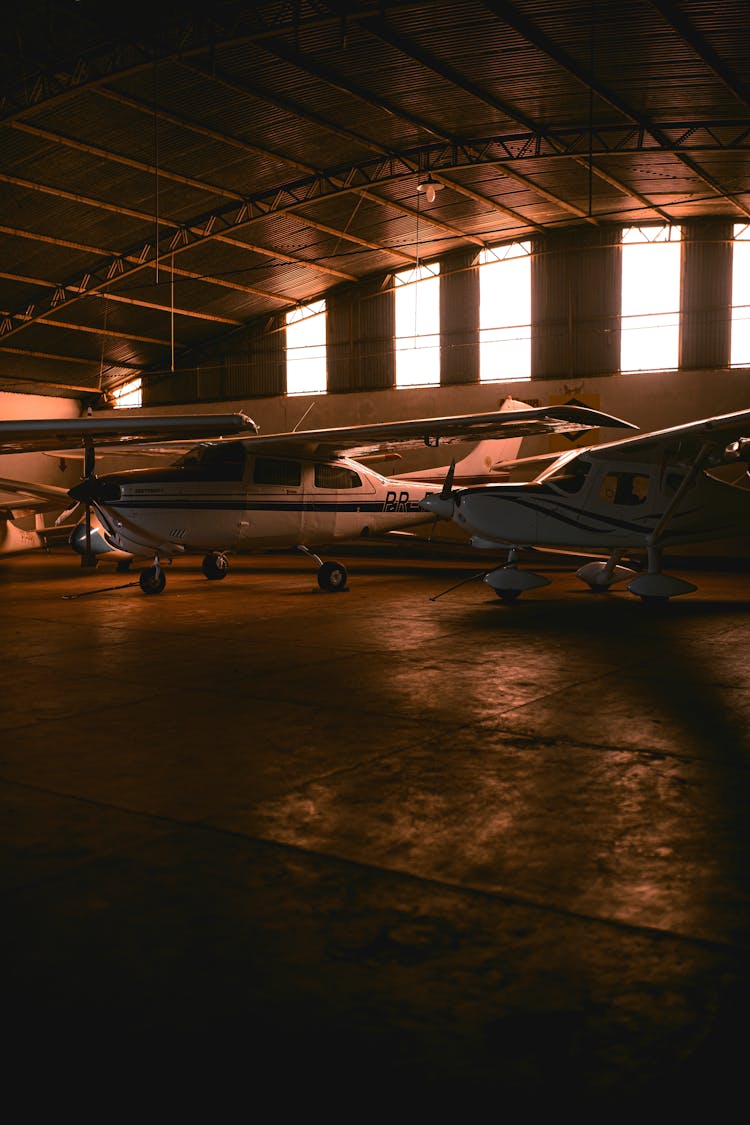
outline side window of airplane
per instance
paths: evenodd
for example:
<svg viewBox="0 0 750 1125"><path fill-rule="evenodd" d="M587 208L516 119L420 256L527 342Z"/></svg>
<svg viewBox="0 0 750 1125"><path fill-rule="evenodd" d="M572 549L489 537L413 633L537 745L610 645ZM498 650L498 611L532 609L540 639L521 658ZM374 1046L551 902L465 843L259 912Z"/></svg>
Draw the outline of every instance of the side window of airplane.
<svg viewBox="0 0 750 1125"><path fill-rule="evenodd" d="M182 460L181 465L183 469L195 469L210 480L223 481L241 481L244 475L246 459L246 451L242 442L229 442L211 444L195 449Z"/></svg>
<svg viewBox="0 0 750 1125"><path fill-rule="evenodd" d="M648 494L649 479L647 475L626 472L608 473L604 478L601 485L599 496L602 501L617 505L638 505L644 503Z"/></svg>
<svg viewBox="0 0 750 1125"><path fill-rule="evenodd" d="M296 461L262 457L255 457L253 480L255 484L278 486L299 486L301 482L301 463Z"/></svg>
<svg viewBox="0 0 750 1125"><path fill-rule="evenodd" d="M315 463L314 482L316 488L343 490L361 487L361 479L357 473L347 467L320 463Z"/></svg>

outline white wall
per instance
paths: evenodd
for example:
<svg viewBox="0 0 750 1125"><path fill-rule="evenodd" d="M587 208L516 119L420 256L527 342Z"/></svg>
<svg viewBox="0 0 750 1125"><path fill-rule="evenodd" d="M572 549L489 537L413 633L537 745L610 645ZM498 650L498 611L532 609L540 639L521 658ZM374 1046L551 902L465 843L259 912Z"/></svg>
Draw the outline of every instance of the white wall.
<svg viewBox="0 0 750 1125"><path fill-rule="evenodd" d="M68 488L80 478L80 469L77 462L67 461L62 469L59 459L42 454L35 453L0 456L0 476L37 483L50 484ZM76 399L0 392L0 420L59 418L74 418L80 416L80 404Z"/></svg>

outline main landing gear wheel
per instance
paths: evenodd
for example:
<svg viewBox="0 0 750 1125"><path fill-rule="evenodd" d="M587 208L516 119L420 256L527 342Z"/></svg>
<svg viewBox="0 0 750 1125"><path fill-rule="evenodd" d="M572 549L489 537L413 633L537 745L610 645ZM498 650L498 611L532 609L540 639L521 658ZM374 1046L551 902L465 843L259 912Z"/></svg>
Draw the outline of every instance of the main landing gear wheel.
<svg viewBox="0 0 750 1125"><path fill-rule="evenodd" d="M166 583L166 577L161 567L152 566L142 569L139 576L139 582L141 589L144 594L151 595L159 594L164 590Z"/></svg>
<svg viewBox="0 0 750 1125"><path fill-rule="evenodd" d="M221 554L210 554L205 556L202 562L202 571L205 577L209 580L220 580L225 578L228 572L229 566L229 562L225 555Z"/></svg>
<svg viewBox="0 0 750 1125"><path fill-rule="evenodd" d="M496 589L495 591L498 597L505 603L513 603L518 599L522 591L519 589Z"/></svg>
<svg viewBox="0 0 750 1125"><path fill-rule="evenodd" d="M342 564L334 562L325 562L319 568L317 574L317 580L320 588L325 591L332 592L337 592L342 590L346 587L347 577L347 573L346 569Z"/></svg>

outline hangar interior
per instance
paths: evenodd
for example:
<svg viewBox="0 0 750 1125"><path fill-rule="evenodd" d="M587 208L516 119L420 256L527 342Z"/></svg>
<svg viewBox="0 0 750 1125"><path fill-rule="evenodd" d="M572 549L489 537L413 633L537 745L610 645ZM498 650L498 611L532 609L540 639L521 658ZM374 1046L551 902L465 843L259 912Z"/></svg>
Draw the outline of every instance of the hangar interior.
<svg viewBox="0 0 750 1125"><path fill-rule="evenodd" d="M696 594L651 613L620 591L601 596L577 588L564 561L545 560L552 584L513 608L489 599L475 553L450 540L346 547L352 588L332 598L316 590L307 561L279 552L240 560L228 583L205 583L189 558L177 562L169 596L148 600L105 566L88 573L64 550L0 559L0 602L9 689L1 720L8 1010L20 1037L65 1058L72 1012L87 1019L86 1050L117 1042L145 1074L155 1055L243 1067L252 1053L256 1084L313 1105L345 1106L352 1091L405 1092L436 1108L450 1095L469 1108L481 1092L572 1108L731 1103L744 1078L738 1024L748 993L749 898L747 804L747 540L709 544L682 561L700 576ZM645 432L747 408L750 374L750 285L739 268L750 236L750 10L742 0L584 0L384 0L101 5L87 0L31 0L6 16L0 100L0 419L246 411L265 432L492 411L508 396L536 405L580 403L628 420ZM677 248L673 290L651 308L625 305L628 242ZM289 323L324 317L325 386L291 388ZM71 487L81 475L75 458L2 455L0 507L11 502L8 478ZM436 318L429 329L399 322L399 295L432 279ZM521 261L527 269L520 314L512 293L486 298L487 267ZM670 340L669 359L625 357L629 343L659 327ZM403 471L445 463L439 448L403 459ZM401 377L402 351L419 352L420 374ZM528 438L523 453L548 452L553 438Z"/></svg>

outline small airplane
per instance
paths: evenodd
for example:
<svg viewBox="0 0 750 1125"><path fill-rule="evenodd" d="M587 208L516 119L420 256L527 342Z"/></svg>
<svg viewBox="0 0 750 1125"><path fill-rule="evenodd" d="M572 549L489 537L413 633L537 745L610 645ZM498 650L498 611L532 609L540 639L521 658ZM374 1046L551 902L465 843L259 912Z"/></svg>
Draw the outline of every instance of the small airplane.
<svg viewBox="0 0 750 1125"><path fill-rule="evenodd" d="M52 540L63 538L71 529L48 527L44 520L45 514L58 510L67 503L67 489L51 486L44 486L0 478L0 491L13 493L8 500L0 500L0 555L15 555L33 550L42 549L50 544ZM22 526L33 518L34 528Z"/></svg>
<svg viewBox="0 0 750 1125"><path fill-rule="evenodd" d="M0 453L38 448L59 449L62 445L83 444L85 452L84 479L68 492L75 505L62 515L71 519L81 504L85 510L84 533L77 532L78 548L92 554L101 547L133 556L153 555L153 564L140 571L139 584L145 594L160 594L166 583L162 561L184 553L205 552L201 570L209 580L223 579L227 575L229 553L284 548L297 548L316 561L319 588L333 593L346 587L347 571L341 563L322 560L313 548L334 542L396 531L433 520L419 505L446 469L427 471L424 479L385 477L363 462L383 457L389 450L471 442L474 448L452 471L467 483L493 478L488 468L499 459L515 457L524 436L549 433L576 435L601 426L633 428L626 422L583 406L535 407L508 398L498 412L261 435L247 416L149 416L102 419L99 431L95 417L36 431L34 423L0 423ZM109 448L114 441L147 443L191 440L188 450L169 468L134 469L97 477L94 470L94 448ZM213 420L214 432L206 434L205 419ZM102 534L91 524L94 515Z"/></svg>
<svg viewBox="0 0 750 1125"><path fill-rule="evenodd" d="M615 583L628 580L627 589L645 601L660 601L696 590L694 584L662 572L663 549L678 544L716 540L750 534L750 488L745 487L750 471L750 409L595 446L577 448L550 458L533 479L523 483L501 483L457 489L450 469L440 492L428 495L419 503L425 512L453 521L468 535L471 546L495 551L504 546L509 552L506 564L489 571L483 578L504 601L513 601L524 591L548 584L548 578L518 567L521 548L584 550L607 555L586 563L575 573L594 591L605 591ZM620 563L625 553L643 553L648 564L643 573ZM716 473L733 464L740 470L724 480Z"/></svg>
<svg viewBox="0 0 750 1125"><path fill-rule="evenodd" d="M89 471L93 471L94 446L115 439L129 448L158 440L172 441L181 435L217 436L223 434L257 430L255 424L244 415L209 415L185 416L169 422L162 418L141 419L124 434L116 419L95 419L89 414L85 419L57 419L0 421L0 454L59 451L80 448ZM0 555L16 555L47 548L67 542L80 555L104 554L121 569L126 569L132 560L132 555L112 547L103 540L102 528L90 517L79 523L65 521L71 512L69 490L62 487L1 477L0 490L6 498L0 500ZM52 523L45 522L45 516L51 513L60 513ZM27 526L33 519L34 528Z"/></svg>

